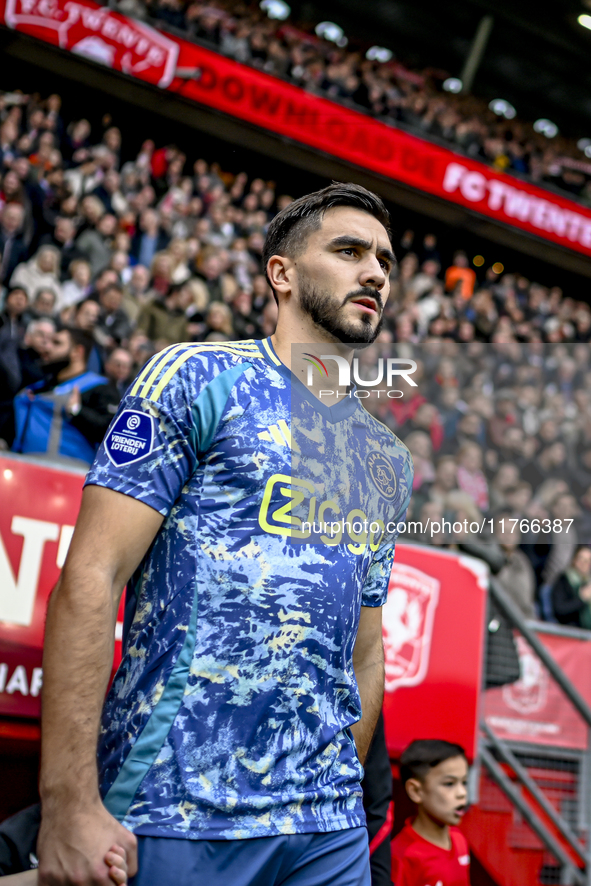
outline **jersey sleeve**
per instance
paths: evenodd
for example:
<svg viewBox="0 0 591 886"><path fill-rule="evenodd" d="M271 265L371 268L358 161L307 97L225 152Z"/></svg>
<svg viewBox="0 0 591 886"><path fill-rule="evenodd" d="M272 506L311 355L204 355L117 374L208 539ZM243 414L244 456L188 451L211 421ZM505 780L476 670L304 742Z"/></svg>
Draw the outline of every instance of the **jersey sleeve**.
<svg viewBox="0 0 591 886"><path fill-rule="evenodd" d="M395 545L399 532L397 527L400 523L404 523L410 501L414 471L409 452L401 473L401 496L402 502L384 535L383 542L374 556L363 586L361 606L380 607L386 603L390 575L395 555Z"/></svg>
<svg viewBox="0 0 591 886"><path fill-rule="evenodd" d="M130 496L148 505L166 517L198 462L199 420L193 408L195 400L206 387L211 377L206 360L189 361L192 355L190 345L176 345L161 351L147 364L127 391L101 445L84 485L99 485Z"/></svg>

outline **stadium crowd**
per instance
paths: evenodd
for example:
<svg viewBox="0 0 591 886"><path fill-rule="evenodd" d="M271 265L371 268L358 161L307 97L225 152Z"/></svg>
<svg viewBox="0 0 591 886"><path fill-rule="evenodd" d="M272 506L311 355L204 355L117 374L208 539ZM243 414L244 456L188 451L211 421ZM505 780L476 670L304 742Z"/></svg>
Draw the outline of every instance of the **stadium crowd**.
<svg viewBox="0 0 591 886"><path fill-rule="evenodd" d="M288 79L308 90L348 104L393 124L402 124L421 135L448 143L453 149L490 165L496 169L525 177L544 186L555 187L591 206L591 163L575 140L556 135L551 138L533 128L533 121L505 118L506 102L497 106L499 114L490 109L486 100L471 94L453 94L442 89L449 75L435 67L415 71L395 60L381 61L369 52L369 44L355 45L355 39L345 48L315 34L313 27L270 19L255 3L237 3L224 0L113 0L113 5L123 13L182 31L237 60L260 68L272 75Z"/></svg>
<svg viewBox="0 0 591 886"><path fill-rule="evenodd" d="M3 295L0 313L0 438L4 449L91 461L129 380L154 353L177 341L218 341L269 336L274 330L276 307L260 263L267 222L293 198L276 192L275 184L246 172L222 170L217 163L188 157L177 147L144 142L137 157L129 160L116 125L94 133L86 120L63 120L59 96L27 96L6 92L0 101L0 283ZM409 445L415 464L415 485L409 521L485 522L488 539L505 553L499 577L525 612L590 627L584 594L571 594L562 610L553 589L564 575L585 589L591 562L582 563L577 546L591 540L591 307L517 274L483 267L477 275L464 252L458 251L449 267L443 267L436 234L407 231L394 243L399 259L377 344L360 355L362 377L374 378L377 357L395 354L417 360L416 386L399 399L376 396L378 388L367 387L366 406ZM416 540L441 545L458 544L462 537L443 528L435 533L415 531Z"/></svg>

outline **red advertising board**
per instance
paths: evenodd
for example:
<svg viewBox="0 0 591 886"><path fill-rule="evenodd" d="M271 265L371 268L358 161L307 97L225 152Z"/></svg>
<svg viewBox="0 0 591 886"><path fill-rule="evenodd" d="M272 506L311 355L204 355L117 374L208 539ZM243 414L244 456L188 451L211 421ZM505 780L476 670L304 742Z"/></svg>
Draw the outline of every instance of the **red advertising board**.
<svg viewBox="0 0 591 886"><path fill-rule="evenodd" d="M386 669L386 690L384 704L387 743L391 756L396 758L412 740L422 738L440 738L461 744L471 760L476 756L484 653L484 631L487 591L487 570L483 563L472 558L423 546L398 545L389 587L388 600L383 611L383 626Z"/></svg>
<svg viewBox="0 0 591 886"><path fill-rule="evenodd" d="M581 750L588 748L588 730L585 723L565 696L541 662L522 637L517 637L521 676L518 682L486 691L484 701L484 715L487 723L498 736L503 739ZM538 635L557 663L587 701L591 702L591 638L584 637L562 636L546 632L540 628Z"/></svg>
<svg viewBox="0 0 591 886"><path fill-rule="evenodd" d="M86 0L5 0L4 21L8 27L18 30L117 70L163 88L169 86L176 69L179 47L176 42L152 27Z"/></svg>
<svg viewBox="0 0 591 886"><path fill-rule="evenodd" d="M494 170L486 165L402 131L377 119L340 105L185 40L161 32L87 0L0 0L0 18L7 26L73 52L217 110L419 190L457 204L507 225L587 255L591 254L591 210L563 197Z"/></svg>
<svg viewBox="0 0 591 886"><path fill-rule="evenodd" d="M84 474L2 455L0 459L0 716L36 717L40 714L41 669L45 613L49 595L59 576L69 545L80 504ZM120 658L121 650L119 640L116 645L116 659Z"/></svg>

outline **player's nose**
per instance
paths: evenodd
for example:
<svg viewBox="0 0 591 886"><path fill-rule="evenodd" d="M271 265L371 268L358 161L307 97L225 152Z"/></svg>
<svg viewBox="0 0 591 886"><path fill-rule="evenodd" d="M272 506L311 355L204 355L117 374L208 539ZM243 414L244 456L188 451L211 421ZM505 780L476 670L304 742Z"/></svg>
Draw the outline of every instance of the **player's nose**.
<svg viewBox="0 0 591 886"><path fill-rule="evenodd" d="M387 278L384 268L375 254L368 252L361 264L360 269L359 281L362 286L369 286L379 290L384 288Z"/></svg>

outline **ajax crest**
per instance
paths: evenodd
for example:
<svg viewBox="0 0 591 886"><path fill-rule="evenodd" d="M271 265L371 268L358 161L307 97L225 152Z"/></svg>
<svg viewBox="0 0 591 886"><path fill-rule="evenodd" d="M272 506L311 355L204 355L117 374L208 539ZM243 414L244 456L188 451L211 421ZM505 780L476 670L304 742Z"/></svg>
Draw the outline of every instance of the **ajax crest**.
<svg viewBox="0 0 591 886"><path fill-rule="evenodd" d="M395 470L389 458L374 449L367 456L366 462L369 473L376 487L380 493L386 500L391 501L395 500L397 489L397 483Z"/></svg>
<svg viewBox="0 0 591 886"><path fill-rule="evenodd" d="M424 679L428 669L430 647L435 613L439 597L440 581L413 567L395 562L391 574L387 601L383 609L383 632L385 655L385 687L387 692L393 692L399 687L419 685Z"/></svg>

